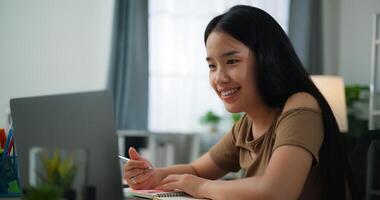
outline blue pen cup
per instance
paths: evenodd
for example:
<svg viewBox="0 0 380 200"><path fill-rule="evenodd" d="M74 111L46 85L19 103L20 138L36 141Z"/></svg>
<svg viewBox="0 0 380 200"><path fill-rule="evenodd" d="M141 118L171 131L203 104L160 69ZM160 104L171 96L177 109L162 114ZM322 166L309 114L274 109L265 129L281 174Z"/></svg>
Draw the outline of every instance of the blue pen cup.
<svg viewBox="0 0 380 200"><path fill-rule="evenodd" d="M0 197L17 197L21 196L22 192L20 185L19 166L18 156L8 156L2 157L1 155L0 160Z"/></svg>

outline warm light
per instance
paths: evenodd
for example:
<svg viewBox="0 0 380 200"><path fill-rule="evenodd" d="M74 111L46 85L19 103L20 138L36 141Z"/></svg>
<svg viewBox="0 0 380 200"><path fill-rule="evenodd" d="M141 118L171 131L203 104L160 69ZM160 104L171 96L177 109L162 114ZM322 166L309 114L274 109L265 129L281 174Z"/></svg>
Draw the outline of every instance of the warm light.
<svg viewBox="0 0 380 200"><path fill-rule="evenodd" d="M320 91L326 99L330 106L339 125L340 132L348 132L348 127L347 112L345 96L344 83L342 78L338 76L320 75L312 75L311 78Z"/></svg>

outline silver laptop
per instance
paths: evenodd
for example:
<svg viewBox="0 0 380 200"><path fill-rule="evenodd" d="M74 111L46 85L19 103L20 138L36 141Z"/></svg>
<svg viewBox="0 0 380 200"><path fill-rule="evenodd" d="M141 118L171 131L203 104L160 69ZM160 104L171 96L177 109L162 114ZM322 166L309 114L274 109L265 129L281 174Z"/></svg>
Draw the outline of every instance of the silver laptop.
<svg viewBox="0 0 380 200"><path fill-rule="evenodd" d="M88 152L87 161L87 174L83 174L81 178L86 179L89 186L95 186L95 196L97 200L103 200L108 199L119 200L123 199L119 162L117 158L118 151L118 147L111 92L103 91L90 92L34 97L11 99L10 104L13 123L16 149L18 155L20 159L21 181L23 187L27 186L29 182L29 152L31 148L36 147L71 149L84 149Z"/></svg>

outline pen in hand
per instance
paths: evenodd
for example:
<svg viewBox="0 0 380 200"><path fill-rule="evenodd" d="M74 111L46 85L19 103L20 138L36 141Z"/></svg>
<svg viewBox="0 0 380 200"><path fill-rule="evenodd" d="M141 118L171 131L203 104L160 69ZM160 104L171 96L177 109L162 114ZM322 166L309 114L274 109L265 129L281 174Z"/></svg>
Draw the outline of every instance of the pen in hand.
<svg viewBox="0 0 380 200"><path fill-rule="evenodd" d="M130 159L120 155L118 155L119 159L123 161L124 163L129 161Z"/></svg>
<svg viewBox="0 0 380 200"><path fill-rule="evenodd" d="M125 163L129 161L130 161L130 159L120 155L118 155L119 159L122 161L124 162L122 163ZM149 170L153 168L150 166L146 169L150 169Z"/></svg>

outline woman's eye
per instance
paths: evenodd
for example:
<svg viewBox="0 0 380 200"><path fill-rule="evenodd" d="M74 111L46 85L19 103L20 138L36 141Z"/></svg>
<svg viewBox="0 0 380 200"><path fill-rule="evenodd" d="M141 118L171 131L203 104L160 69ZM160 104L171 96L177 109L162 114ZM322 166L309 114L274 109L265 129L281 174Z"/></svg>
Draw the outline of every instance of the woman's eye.
<svg viewBox="0 0 380 200"><path fill-rule="evenodd" d="M238 62L239 62L239 61L235 59L230 59L232 60L228 60L227 63L228 64L234 64Z"/></svg>
<svg viewBox="0 0 380 200"><path fill-rule="evenodd" d="M216 66L212 64L210 64L208 65L210 70L212 70L216 68Z"/></svg>

